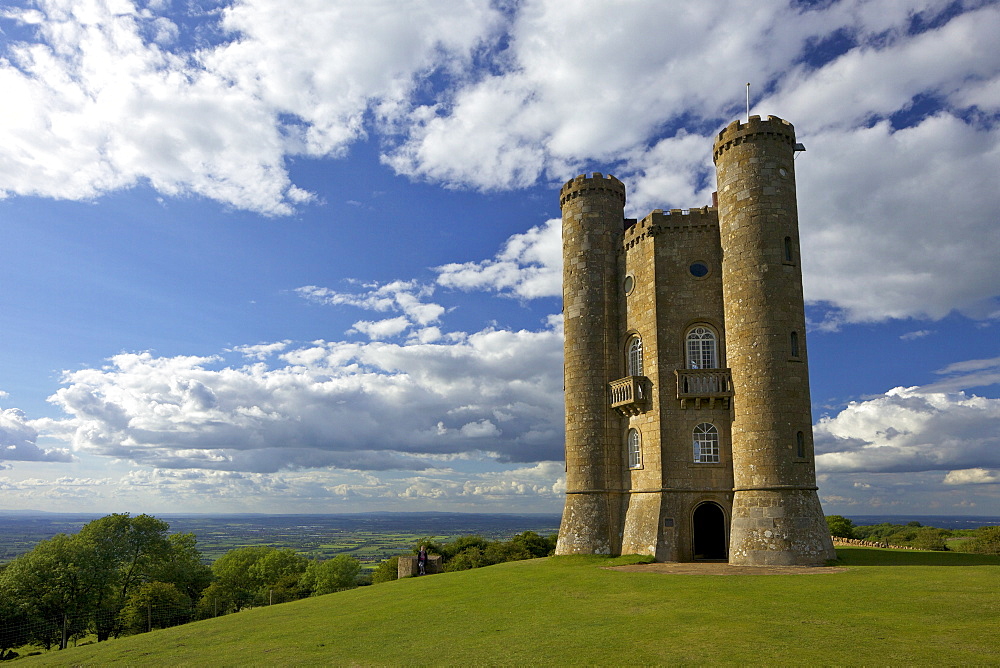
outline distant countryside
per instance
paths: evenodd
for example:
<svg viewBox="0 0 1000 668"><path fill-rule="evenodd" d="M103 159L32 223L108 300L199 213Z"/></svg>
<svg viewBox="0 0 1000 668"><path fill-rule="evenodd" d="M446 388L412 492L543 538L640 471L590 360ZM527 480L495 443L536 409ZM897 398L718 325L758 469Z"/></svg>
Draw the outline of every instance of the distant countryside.
<svg viewBox="0 0 1000 668"><path fill-rule="evenodd" d="M478 535L490 540L505 540L518 533L531 530L541 535L558 533L560 514L537 514L517 515L503 514L429 513L382 513L327 515L269 515L259 514L210 516L202 515L155 515L169 524L171 533L194 533L202 557L211 563L233 548L253 546L288 548L309 558L328 559L341 554L356 557L364 570L371 570L381 561L410 550L419 539L431 537L440 542L448 542L462 535ZM29 551L38 543L60 533L75 534L88 522L102 516L96 514L19 513L0 513L0 564L9 561L18 555Z"/></svg>

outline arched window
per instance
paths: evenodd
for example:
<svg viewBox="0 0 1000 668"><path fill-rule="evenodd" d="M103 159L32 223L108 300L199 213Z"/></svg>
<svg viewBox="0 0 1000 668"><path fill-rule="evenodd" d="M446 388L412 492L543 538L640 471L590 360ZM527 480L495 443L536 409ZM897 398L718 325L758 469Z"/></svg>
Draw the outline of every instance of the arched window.
<svg viewBox="0 0 1000 668"><path fill-rule="evenodd" d="M693 435L693 451L695 463L720 463L719 444L719 436L717 428L712 423L700 423L694 428Z"/></svg>
<svg viewBox="0 0 1000 668"><path fill-rule="evenodd" d="M639 432L635 429L628 430L627 443L629 468L634 469L641 468L642 464L641 445Z"/></svg>
<svg viewBox="0 0 1000 668"><path fill-rule="evenodd" d="M627 376L643 376L643 357L642 342L641 338L637 336L633 336L629 340L627 347Z"/></svg>
<svg viewBox="0 0 1000 668"><path fill-rule="evenodd" d="M703 326L698 326L689 331L686 338L687 362L687 368L694 369L709 369L718 367L717 358L716 336L712 330Z"/></svg>
<svg viewBox="0 0 1000 668"><path fill-rule="evenodd" d="M791 357L799 357L799 341L797 332L793 331L790 336Z"/></svg>
<svg viewBox="0 0 1000 668"><path fill-rule="evenodd" d="M806 456L805 447L805 440L804 433L800 431L796 433L797 456L799 458L803 458Z"/></svg>

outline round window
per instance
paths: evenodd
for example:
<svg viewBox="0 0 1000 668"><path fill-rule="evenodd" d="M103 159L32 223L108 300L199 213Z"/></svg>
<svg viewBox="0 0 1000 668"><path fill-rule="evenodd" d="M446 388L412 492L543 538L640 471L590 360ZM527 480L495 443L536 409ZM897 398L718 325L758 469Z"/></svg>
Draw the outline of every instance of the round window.
<svg viewBox="0 0 1000 668"><path fill-rule="evenodd" d="M692 275L698 278L704 277L709 273L709 269L708 265L703 262L695 262L690 265L689 270Z"/></svg>
<svg viewBox="0 0 1000 668"><path fill-rule="evenodd" d="M630 274L625 277L623 285L625 294L627 295L631 294L634 289L635 285L635 280L633 275Z"/></svg>

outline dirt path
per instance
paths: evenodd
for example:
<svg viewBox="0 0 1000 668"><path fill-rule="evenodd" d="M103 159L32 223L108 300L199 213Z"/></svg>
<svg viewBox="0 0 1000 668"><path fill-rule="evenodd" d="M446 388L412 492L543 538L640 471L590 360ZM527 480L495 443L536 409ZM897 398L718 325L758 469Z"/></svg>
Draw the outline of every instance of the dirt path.
<svg viewBox="0 0 1000 668"><path fill-rule="evenodd" d="M846 568L824 566L820 567L796 566L763 566L759 567L731 565L727 563L711 562L695 562L691 563L655 563L608 567L608 570L664 574L693 575L762 575L795 574L805 575L832 574L846 572Z"/></svg>

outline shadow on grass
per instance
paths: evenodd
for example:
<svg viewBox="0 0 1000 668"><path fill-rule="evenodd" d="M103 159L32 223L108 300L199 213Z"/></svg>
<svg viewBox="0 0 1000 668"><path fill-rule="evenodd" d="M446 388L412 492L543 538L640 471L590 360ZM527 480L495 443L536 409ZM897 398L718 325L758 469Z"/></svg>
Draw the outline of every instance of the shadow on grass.
<svg viewBox="0 0 1000 668"><path fill-rule="evenodd" d="M962 566L1000 566L1000 556L995 556L950 552L916 551L837 546L836 550L839 564L851 566Z"/></svg>

